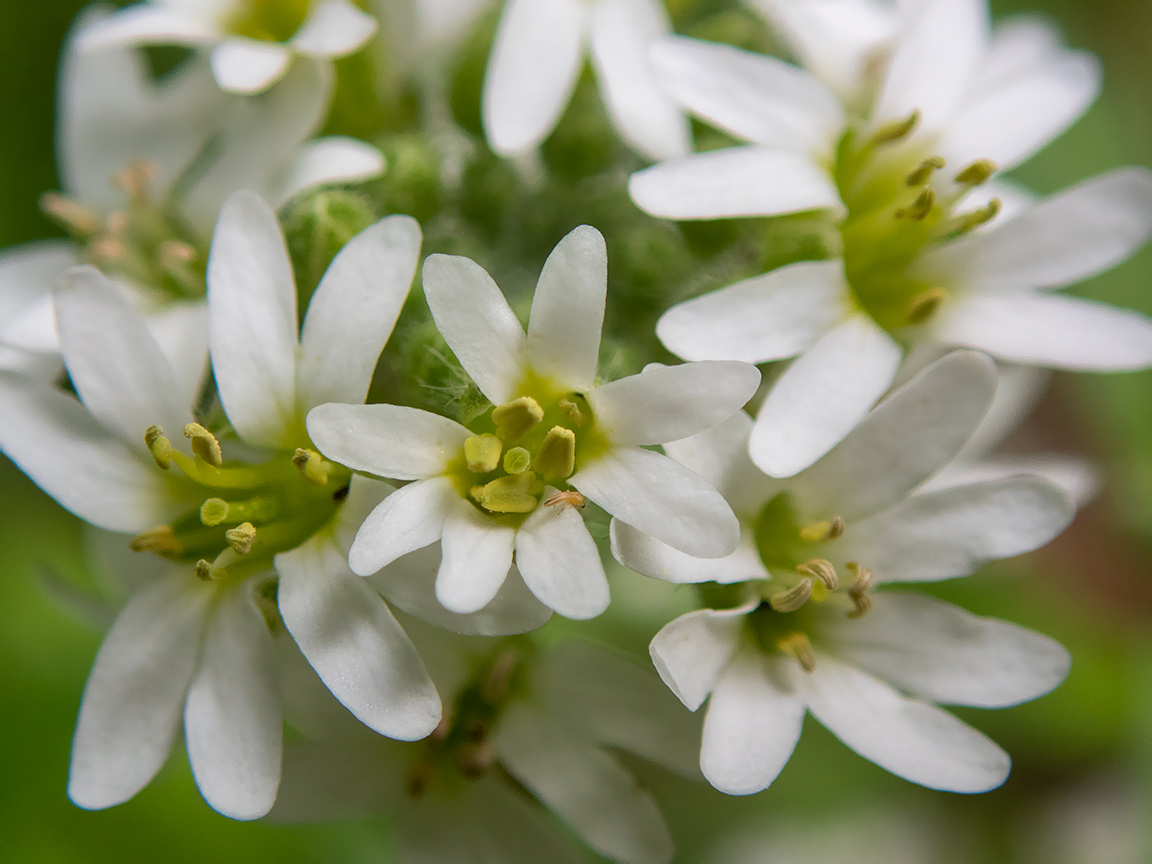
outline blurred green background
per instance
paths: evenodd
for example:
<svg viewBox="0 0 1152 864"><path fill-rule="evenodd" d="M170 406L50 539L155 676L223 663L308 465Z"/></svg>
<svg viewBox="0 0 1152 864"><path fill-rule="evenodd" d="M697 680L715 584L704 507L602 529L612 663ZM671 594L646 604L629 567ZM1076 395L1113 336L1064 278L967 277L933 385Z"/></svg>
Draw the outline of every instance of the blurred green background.
<svg viewBox="0 0 1152 864"><path fill-rule="evenodd" d="M939 594L985 614L998 615L1051 634L1068 646L1074 657L1072 676L1058 692L1029 705L1001 712L958 712L1012 752L1016 766L1006 786L988 795L969 797L930 792L895 779L856 756L810 721L799 749L778 782L766 794L734 800L639 767L659 795L679 843L678 862L768 862L798 838L819 837L827 848L815 861L956 862L1148 864L1152 859L1146 816L1152 813L1152 373L1112 376L1058 375L1034 418L1008 442L1014 449L1071 451L1094 459L1104 469L1105 490L1064 536L1046 550L941 588ZM199 862L203 861L348 862L387 860L387 825L374 821L304 828L234 823L210 811L195 791L183 755L177 754L157 782L126 805L98 814L73 808L65 794L69 742L83 684L102 635L61 607L44 588L44 574L52 569L74 573L82 570L78 525L4 461L0 464L0 860L16 862ZM1082 122L1014 175L1040 192L1050 192L1115 165L1152 163L1152 4L1145 0L993 0L996 16L1027 10L1048 13L1066 30L1068 43L1100 54L1105 64L1105 93ZM73 0L8 1L0 37L0 248L57 233L36 208L39 194L57 187L53 153L55 69L64 33L82 4ZM1152 313L1152 251L1079 289L1082 294ZM704 833L728 825L769 837L771 845L748 852L705 850Z"/></svg>

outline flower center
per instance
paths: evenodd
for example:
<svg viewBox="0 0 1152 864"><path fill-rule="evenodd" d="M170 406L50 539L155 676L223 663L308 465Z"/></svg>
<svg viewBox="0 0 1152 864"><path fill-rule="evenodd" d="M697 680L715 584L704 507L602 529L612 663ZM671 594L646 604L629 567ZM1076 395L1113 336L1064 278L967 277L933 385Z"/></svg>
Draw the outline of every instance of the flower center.
<svg viewBox="0 0 1152 864"><path fill-rule="evenodd" d="M579 494L569 490L565 481L573 475L581 462L603 451L607 442L596 428L589 404L582 394L559 391L543 381L530 377L519 390L524 395L494 408L473 425L474 435L466 440L461 454L449 472L460 494L485 513L518 523L540 505L546 485L556 487L562 494L551 496L545 504L582 504Z"/></svg>
<svg viewBox="0 0 1152 864"><path fill-rule="evenodd" d="M231 33L261 41L278 42L286 42L294 36L307 18L311 5L311 0L242 0L237 6L236 10L226 23L226 27Z"/></svg>
<svg viewBox="0 0 1152 864"><path fill-rule="evenodd" d="M852 129L843 136L836 156L835 179L848 215L840 226L847 280L857 303L880 325L892 333L928 321L948 298L947 288L916 278L913 263L928 247L970 232L994 218L1001 210L998 198L987 205L960 213L959 206L969 191L988 180L997 168L990 160L979 160L957 170L929 151L929 144L913 135L920 118L917 111L906 118L881 129L864 140Z"/></svg>
<svg viewBox="0 0 1152 864"><path fill-rule="evenodd" d="M155 196L152 188L156 177L156 166L146 162L136 162L114 176L113 182L127 193L127 205L104 217L85 205L57 193L47 193L40 200L42 210L66 229L84 249L84 258L108 275L119 277L169 299L199 298L206 295L205 271L206 258L198 249L192 236Z"/></svg>
<svg viewBox="0 0 1152 864"><path fill-rule="evenodd" d="M173 560L194 564L197 576L208 581L244 577L270 566L273 555L297 547L331 520L347 493L351 474L346 468L322 459L314 450L299 449L293 454L281 453L265 464L223 462L219 442L209 430L192 422L183 430L191 445L192 457L175 448L159 426L149 427L144 438L159 468L169 471L174 464L184 476L173 480L192 487L194 495L203 499L201 504L171 522L140 534L130 544L133 551L148 551Z"/></svg>

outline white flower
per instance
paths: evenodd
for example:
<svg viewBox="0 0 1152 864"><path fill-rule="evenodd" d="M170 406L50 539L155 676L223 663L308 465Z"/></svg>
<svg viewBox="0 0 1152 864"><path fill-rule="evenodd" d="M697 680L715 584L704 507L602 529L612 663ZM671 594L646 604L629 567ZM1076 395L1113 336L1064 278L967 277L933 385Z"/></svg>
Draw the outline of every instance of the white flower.
<svg viewBox="0 0 1152 864"><path fill-rule="evenodd" d="M661 0L508 0L498 27L484 83L482 113L486 135L493 150L506 156L526 152L541 143L557 124L577 84L586 57L589 53L608 111L621 136L630 147L649 159L663 159L680 157L690 151L688 121L656 80L646 53L651 43L672 30Z"/></svg>
<svg viewBox="0 0 1152 864"><path fill-rule="evenodd" d="M129 798L148 782L167 756L182 706L193 771L209 804L236 818L258 818L273 804L279 776L280 718L275 671L269 668L267 629L252 592L274 566L281 576L276 594L284 623L322 678L351 712L380 733L411 739L425 737L440 720L440 700L414 649L380 597L347 570L342 542L356 527L342 524L341 501L379 494L314 453L304 431L304 414L320 400L364 398L379 354L407 294L419 255L420 229L409 217L390 217L356 236L336 258L316 291L300 334L290 262L273 212L253 193L238 193L224 207L209 263L209 327L216 384L228 421L245 448L245 462L222 458L236 446L194 422L188 407L195 397L175 375L139 316L97 270L71 270L55 301L65 363L81 401L10 375L0 377L0 447L61 504L101 528L136 534L131 548L184 562L175 572L152 581L131 599L101 649L84 699L74 749L70 795L84 807L107 807ZM190 458L172 446L161 428L184 429L195 454ZM359 508L347 511L359 523Z"/></svg>
<svg viewBox="0 0 1152 864"><path fill-rule="evenodd" d="M401 75L409 74L430 56L437 57L441 51L460 42L479 17L493 5L493 0L372 0L371 5L380 24L382 62Z"/></svg>
<svg viewBox="0 0 1152 864"><path fill-rule="evenodd" d="M643 448L704 430L732 414L753 395L760 377L752 365L737 363L707 363L657 369L596 387L595 378L606 293L607 261L603 236L586 225L570 233L549 256L538 282L527 335L490 275L468 258L432 255L423 268L425 293L436 324L463 367L495 408L469 427L423 410L389 405L323 405L308 415L308 432L324 454L357 470L392 479L417 481L396 492L369 516L351 548L349 562L356 573L371 574L403 555L441 540L443 555L436 578L436 594L446 608L456 613L483 609L503 583L513 557L527 585L542 602L566 617L591 618L608 606L608 588L596 546L578 510L584 495L617 517L694 555L725 555L734 548L738 532L730 510L713 489L667 457Z"/></svg>
<svg viewBox="0 0 1152 864"><path fill-rule="evenodd" d="M1009 760L993 743L929 703L936 702L996 707L1032 699L1055 686L1067 673L1067 653L1053 641L1005 623L981 619L935 600L902 593L871 592L876 584L942 580L970 573L986 561L1027 552L1050 540L1070 521L1073 507L1063 490L1037 477L1018 476L915 492L960 450L992 400L995 377L991 362L974 352L957 352L937 362L886 399L844 441L809 469L785 482L768 478L749 464L746 448L751 422L740 414L714 430L668 447L668 451L723 490L742 520L742 547L720 562L694 560L618 524L612 528L613 551L625 565L674 582L718 581L732 608L700 609L669 623L652 642L652 656L664 680L692 711L713 694L704 727L701 768L720 790L741 795L768 787L789 758L807 710L862 756L915 783L958 791L983 791L1004 781Z"/></svg>
<svg viewBox="0 0 1152 864"><path fill-rule="evenodd" d="M100 50L124 44L167 44L209 48L213 75L223 90L239 93L259 93L283 77L296 56L327 60L348 55L363 46L376 33L377 21L346 0L155 0L134 4L90 26L81 38L83 50Z"/></svg>
<svg viewBox="0 0 1152 864"><path fill-rule="evenodd" d="M752 144L690 156L634 174L629 188L638 204L656 215L684 219L762 216L826 209L838 220L841 261L797 264L675 308L661 323L659 334L669 348L687 359L737 357L755 362L800 356L779 380L763 405L752 445L755 463L773 476L788 476L810 464L843 437L892 383L906 343L930 340L985 347L1006 358L1071 368L1139 368L1152 356L1152 332L1144 318L1077 301L1012 294L983 305L989 291L1065 286L1117 263L1141 245L1152 227L1152 186L1145 172L1120 172L1097 179L983 232L979 228L1006 209L999 190L980 188L995 172L1023 161L1078 116L1095 96L1099 74L1092 58L1059 49L1051 32L1033 21L1017 24L989 37L982 0L927 0L912 7L895 41L871 105L844 103L815 77L777 60L686 38L666 40L652 52L660 78L690 110ZM1019 250L1019 260L989 254L981 244L986 233ZM1040 258L1067 238L1075 241L1041 273ZM1067 337L1070 326L1094 335L1082 352ZM982 281L986 253L998 277Z"/></svg>

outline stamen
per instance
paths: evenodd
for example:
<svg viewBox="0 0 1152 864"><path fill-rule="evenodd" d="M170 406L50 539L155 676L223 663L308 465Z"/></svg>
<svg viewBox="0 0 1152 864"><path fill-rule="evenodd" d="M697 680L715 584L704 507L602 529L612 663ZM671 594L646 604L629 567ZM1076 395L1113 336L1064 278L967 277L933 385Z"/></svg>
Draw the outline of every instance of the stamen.
<svg viewBox="0 0 1152 864"><path fill-rule="evenodd" d="M957 221L958 223L951 233L956 236L968 233L985 224L997 216L1002 211L1002 201L998 198L993 198L983 207L960 216Z"/></svg>
<svg viewBox="0 0 1152 864"><path fill-rule="evenodd" d="M922 186L930 180L934 172L945 167L946 161L943 157L936 155L924 160L920 166L907 175L905 182L910 187Z"/></svg>
<svg viewBox="0 0 1152 864"><path fill-rule="evenodd" d="M816 661L815 654L809 639L803 632L793 632L783 637L777 642L777 646L780 650L796 659L804 671L809 674L816 670Z"/></svg>
<svg viewBox="0 0 1152 864"><path fill-rule="evenodd" d="M272 520L280 511L280 503L276 498L268 496L257 496L245 501L228 501L216 497L207 499L201 506L200 511L201 522L205 525L212 526L228 522L238 522L242 521L265 522Z"/></svg>
<svg viewBox="0 0 1152 864"><path fill-rule="evenodd" d="M324 486L328 482L331 464L324 460L318 452L310 449L296 448L292 458L293 463L307 480L319 486Z"/></svg>
<svg viewBox="0 0 1152 864"><path fill-rule="evenodd" d="M585 420L583 414L576 403L566 399L562 399L558 401L558 406L562 414L575 426L580 426L584 424Z"/></svg>
<svg viewBox="0 0 1152 864"><path fill-rule="evenodd" d="M874 133L871 139L872 144L879 146L898 142L911 134L920 122L921 114L919 110L914 110L907 118L884 125Z"/></svg>
<svg viewBox="0 0 1152 864"><path fill-rule="evenodd" d="M926 322L936 314L949 296L948 289L937 287L924 291L912 299L906 319L908 325L916 325Z"/></svg>
<svg viewBox="0 0 1152 864"><path fill-rule="evenodd" d="M217 498L209 498L202 503L200 510L200 519L202 523L207 526L213 526L221 524L227 520L229 509L229 503L223 499Z"/></svg>
<svg viewBox="0 0 1152 864"><path fill-rule="evenodd" d="M769 603L772 609L779 612L792 612L801 608L812 597L813 583L810 578L804 577L789 590L776 593L769 598Z"/></svg>
<svg viewBox="0 0 1152 864"><path fill-rule="evenodd" d="M491 481L483 486L474 487L469 494L486 510L496 513L529 513L537 508L540 484L534 472L528 471L521 474L504 476Z"/></svg>
<svg viewBox="0 0 1152 864"><path fill-rule="evenodd" d="M519 662L519 655L514 651L510 650L504 652L497 657L487 678L484 683L482 692L485 700L491 705L499 703L508 693L513 675Z"/></svg>
<svg viewBox="0 0 1152 864"><path fill-rule="evenodd" d="M987 159L980 159L967 166L956 175L955 180L958 184L972 186L981 185L996 173L998 167L994 161Z"/></svg>
<svg viewBox="0 0 1152 864"><path fill-rule="evenodd" d="M248 554L251 550L256 538L256 528L248 521L225 532L225 537L230 546L237 554L244 555Z"/></svg>
<svg viewBox="0 0 1152 864"><path fill-rule="evenodd" d="M506 472L510 474L521 474L528 470L531 466L532 459L531 454L528 450L522 447L515 447L508 450L503 459L503 467Z"/></svg>
<svg viewBox="0 0 1152 864"><path fill-rule="evenodd" d="M797 572L816 578L830 590L834 590L838 584L838 574L829 560L816 558L808 561L796 567Z"/></svg>
<svg viewBox="0 0 1152 864"><path fill-rule="evenodd" d="M223 461L219 442L214 435L198 423L193 422L186 425L183 430L183 434L190 440L192 452L209 464L215 466L221 465Z"/></svg>
<svg viewBox="0 0 1152 864"><path fill-rule="evenodd" d="M819 521L806 526L800 530L800 537L804 542L812 543L829 541L837 539L844 534L845 523L842 517L836 516L831 520Z"/></svg>
<svg viewBox="0 0 1152 864"><path fill-rule="evenodd" d="M582 509L585 505L585 500L580 492L573 490L559 492L550 497L543 502L544 506L555 506L561 508L568 506L573 506Z"/></svg>
<svg viewBox="0 0 1152 864"><path fill-rule="evenodd" d="M148 201L150 194L150 188L156 178L158 171L156 164L147 161L139 160L133 162L125 169L115 174L113 178L116 184L125 190L134 201L142 203Z"/></svg>
<svg viewBox="0 0 1152 864"><path fill-rule="evenodd" d="M576 439L573 431L561 426L554 426L547 434L536 457L534 468L547 479L563 479L571 476L575 467L575 459Z"/></svg>
<svg viewBox="0 0 1152 864"><path fill-rule="evenodd" d="M492 434L483 434L469 437L464 443L464 450L465 458L469 471L480 474L492 472L500 465L500 460L503 444L499 438Z"/></svg>
<svg viewBox="0 0 1152 864"><path fill-rule="evenodd" d="M862 567L856 562L847 562L846 568L855 575L855 582L849 590L849 595L855 606L854 610L848 613L848 617L852 619L860 618L867 614L872 608L872 601L869 594L875 583L870 569Z"/></svg>
<svg viewBox="0 0 1152 864"><path fill-rule="evenodd" d="M154 424L148 427L145 432L144 440L156 463L161 469L168 470L171 464L173 449L170 440L164 436L162 427Z"/></svg>
<svg viewBox="0 0 1152 864"><path fill-rule="evenodd" d="M101 226L101 218L98 213L69 198L54 192L49 192L40 196L39 207L43 213L57 222L67 230L82 237L87 237L97 232Z"/></svg>
<svg viewBox="0 0 1152 864"><path fill-rule="evenodd" d="M151 552L163 556L178 556L183 552L183 548L170 525L161 525L139 534L129 542L129 548L135 552Z"/></svg>
<svg viewBox="0 0 1152 864"><path fill-rule="evenodd" d="M925 187L911 205L897 209L894 214L896 218L901 219L923 220L932 210L936 202L936 195L933 189Z"/></svg>
<svg viewBox="0 0 1152 864"><path fill-rule="evenodd" d="M525 396L494 408L491 417L497 428L498 433L504 440L514 440L520 438L534 427L543 419L544 411L533 398Z"/></svg>
<svg viewBox="0 0 1152 864"><path fill-rule="evenodd" d="M227 574L222 568L217 568L210 562L205 559L199 559L195 566L195 572L197 577L203 581L216 581Z"/></svg>

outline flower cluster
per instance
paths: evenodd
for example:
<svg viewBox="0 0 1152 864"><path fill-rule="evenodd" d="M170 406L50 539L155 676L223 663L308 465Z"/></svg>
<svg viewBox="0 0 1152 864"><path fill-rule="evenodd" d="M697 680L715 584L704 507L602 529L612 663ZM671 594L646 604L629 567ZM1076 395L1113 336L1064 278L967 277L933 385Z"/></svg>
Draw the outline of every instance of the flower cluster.
<svg viewBox="0 0 1152 864"><path fill-rule="evenodd" d="M789 760L808 712L857 753L911 782L954 792L986 792L1008 777L1009 756L940 704L996 708L1037 698L1064 680L1070 656L1052 639L895 586L951 579L1043 546L1065 528L1093 485L1090 469L1064 459L992 460L985 453L1024 414L1036 382L1026 367L1113 371L1152 367L1152 322L1137 313L1051 293L1123 262L1152 235L1152 173L1120 168L1041 201L1003 176L1069 126L1095 98L1100 74L1093 57L1065 49L1049 26L1028 20L991 28L984 0L753 2L729 14L773 30L796 62L672 32L726 32L654 0L510 0L497 4L419 0L155 0L84 15L70 35L61 72L60 191L44 194L42 207L69 235L0 254L0 450L63 506L148 564L103 641L82 698L67 790L77 806L98 809L128 801L161 770L180 731L204 800L230 818L314 819L384 810L398 819L401 860L580 861L556 817L597 854L637 864L670 862L674 845L655 796L633 776L622 750L738 796L766 789ZM649 633L651 666L596 624L619 586L646 577L682 586ZM179 46L179 65L162 75L149 67L143 46ZM740 219L710 237L684 221ZM803 240L782 260L772 244L787 231ZM349 120L337 90L362 98Z"/></svg>

